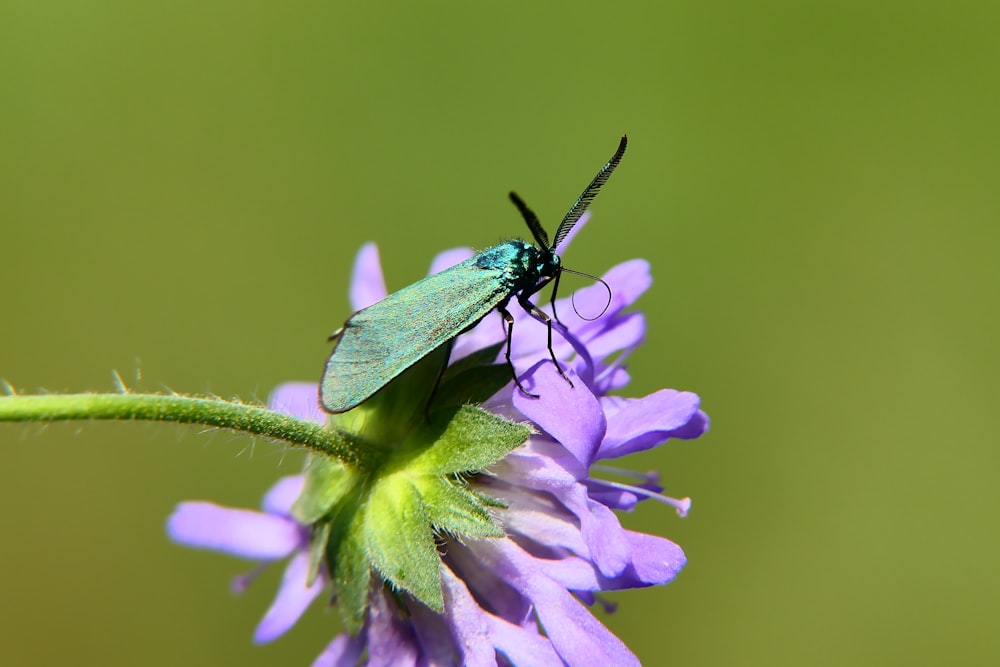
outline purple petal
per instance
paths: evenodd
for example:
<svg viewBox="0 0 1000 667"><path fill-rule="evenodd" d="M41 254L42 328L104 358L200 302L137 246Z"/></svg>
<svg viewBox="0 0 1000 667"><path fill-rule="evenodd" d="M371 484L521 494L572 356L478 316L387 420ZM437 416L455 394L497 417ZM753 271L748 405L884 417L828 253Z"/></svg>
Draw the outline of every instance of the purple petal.
<svg viewBox="0 0 1000 667"><path fill-rule="evenodd" d="M622 588L654 584L663 584L673 579L686 564L686 556L681 548L669 540L660 537L632 531L625 531L632 550L632 563L629 571L634 579L624 584Z"/></svg>
<svg viewBox="0 0 1000 667"><path fill-rule="evenodd" d="M554 648L550 640L529 628L518 626L496 617L490 617L492 641L496 648L507 657L510 663L519 667L547 667L564 664Z"/></svg>
<svg viewBox="0 0 1000 667"><path fill-rule="evenodd" d="M491 613L515 625L535 624L530 602L526 599L486 563L485 563L470 549L459 548L450 550L447 557L447 567L468 586L475 599L486 601Z"/></svg>
<svg viewBox="0 0 1000 667"><path fill-rule="evenodd" d="M531 438L526 445L512 452L494 466L503 479L515 480L518 485L528 488L550 492L557 495L565 490L570 488L579 480L586 478L588 469L582 465L559 444L550 441Z"/></svg>
<svg viewBox="0 0 1000 667"><path fill-rule="evenodd" d="M610 319L625 305L617 295L615 287L608 283L608 287L598 282L576 290L567 300L557 299L557 310L560 316L570 329L576 332L595 327L597 323L602 323Z"/></svg>
<svg viewBox="0 0 1000 667"><path fill-rule="evenodd" d="M561 558L538 561L538 566L544 571L547 576L560 583L563 587L578 592L603 590L601 583L602 579L591 562L586 559L575 556L568 556Z"/></svg>
<svg viewBox="0 0 1000 667"><path fill-rule="evenodd" d="M645 317L640 313L628 313L622 314L617 311L629 304L619 303L616 297L606 313L595 321L588 321L581 318L575 311L588 315L599 313L607 303L607 293L602 286L598 285L602 292L600 297L594 297L589 305L578 300L574 306L558 301L559 317L568 325L571 334L585 346L588 356L594 360L600 361L616 352L623 351L627 354L643 341L645 333ZM547 334L544 324L530 317L521 316L516 321L511 355L518 359L536 360L547 353ZM562 332L557 331L553 337L553 351L558 359L565 360L579 353ZM547 306L541 309L551 315L552 308Z"/></svg>
<svg viewBox="0 0 1000 667"><path fill-rule="evenodd" d="M317 383L295 382L289 382L278 386L270 395L267 402L269 408L280 413L321 424L325 424L326 416L319 406L319 392Z"/></svg>
<svg viewBox="0 0 1000 667"><path fill-rule="evenodd" d="M385 599L386 592L378 591L371 596L368 618L369 623L366 634L368 642L369 660L366 667L408 667L416 665L418 659L417 644L410 630L397 615L394 603Z"/></svg>
<svg viewBox="0 0 1000 667"><path fill-rule="evenodd" d="M364 640L359 636L353 636L347 633L342 633L336 637L312 663L312 667L355 667L365 648Z"/></svg>
<svg viewBox="0 0 1000 667"><path fill-rule="evenodd" d="M626 511L632 511L638 502L638 498L636 494L626 490L610 488L605 488L598 485L592 485L589 480L585 480L588 489L588 493L591 499L615 510Z"/></svg>
<svg viewBox="0 0 1000 667"><path fill-rule="evenodd" d="M462 658L461 663L469 667L492 667L496 665L496 657L490 630L491 625L485 611L480 607L462 581L447 567L443 567L441 571L445 604L445 618L453 634Z"/></svg>
<svg viewBox="0 0 1000 667"><path fill-rule="evenodd" d="M625 308L633 304L649 287L652 281L649 269L649 264L646 260L635 259L614 266L601 277L611 287L611 299L609 303L607 289L599 283L577 290L572 296L557 300L556 306L560 316L569 327L583 338L585 331L591 328L600 328L604 322L611 319ZM608 306L599 320L586 320L576 315L577 310L588 318L603 310Z"/></svg>
<svg viewBox="0 0 1000 667"><path fill-rule="evenodd" d="M495 310L489 314L477 325L471 330L461 335L456 339L452 352L452 359L459 359L471 353L482 349L499 342L506 340L506 335L501 316Z"/></svg>
<svg viewBox="0 0 1000 667"><path fill-rule="evenodd" d="M599 574L582 559L569 557L553 562L546 562L545 572L570 589L577 592L619 590L664 584L674 579L686 563L686 558L680 547L667 539L626 530L631 553L629 566L618 576L606 577Z"/></svg>
<svg viewBox="0 0 1000 667"><path fill-rule="evenodd" d="M672 432L671 437L682 439L692 439L697 438L706 432L709 428L710 420L705 412L698 410L691 420L685 425Z"/></svg>
<svg viewBox="0 0 1000 667"><path fill-rule="evenodd" d="M311 603L323 589L325 584L323 577L317 577L311 584L307 583L309 568L309 553L301 550L289 562L285 570L278 594L254 633L254 642L260 644L270 642L284 634L294 625Z"/></svg>
<svg viewBox="0 0 1000 667"><path fill-rule="evenodd" d="M409 609L409 624L414 634L419 647L420 661L421 665L454 665L456 656L455 642L449 627L444 616L420 604L414 604Z"/></svg>
<svg viewBox="0 0 1000 667"><path fill-rule="evenodd" d="M603 370L597 375L594 385L594 390L596 394L601 395L628 385L631 379L629 374L625 368L621 366L622 359L619 358L609 367Z"/></svg>
<svg viewBox="0 0 1000 667"><path fill-rule="evenodd" d="M282 477L266 493L262 502L262 508L266 513L290 517L292 506L301 494L305 483L305 475L300 474Z"/></svg>
<svg viewBox="0 0 1000 667"><path fill-rule="evenodd" d="M519 308L511 307L510 311L515 320L512 341L512 358L535 362L542 353L547 354L547 325L524 312ZM557 330L553 335L553 345L558 357L560 349L568 347ZM551 316L551 309L548 305L540 308ZM500 330L506 340L506 327Z"/></svg>
<svg viewBox="0 0 1000 667"><path fill-rule="evenodd" d="M577 483L571 491L560 496L560 500L579 518L583 538L589 549L592 560L605 577L619 575L627 565L629 558L629 547L626 536L617 516L609 508L589 498L585 485Z"/></svg>
<svg viewBox="0 0 1000 667"><path fill-rule="evenodd" d="M545 667L562 663L548 639L538 634L534 627L534 622L526 628L488 613L480 607L460 578L444 568L443 579L449 624L462 652L462 665L490 667L497 664L495 651L503 653L511 663L523 667Z"/></svg>
<svg viewBox="0 0 1000 667"><path fill-rule="evenodd" d="M620 309L632 304L652 285L649 261L642 259L634 259L619 264L609 270L602 278L612 286L615 297L615 304L620 304Z"/></svg>
<svg viewBox="0 0 1000 667"><path fill-rule="evenodd" d="M639 665L637 658L577 600L560 584L546 576L535 560L510 540L495 540L488 543L470 542L469 547L477 552L484 560L493 561L492 565L509 582L534 603L538 619L559 655L566 664L582 667L605 667L609 665Z"/></svg>
<svg viewBox="0 0 1000 667"><path fill-rule="evenodd" d="M431 264L428 275L433 275L458 264L474 255L473 249L461 247L444 251L436 255Z"/></svg>
<svg viewBox="0 0 1000 667"><path fill-rule="evenodd" d="M586 340L587 349L595 360L601 360L620 350L631 351L644 340L646 325L645 317L642 313L634 312L625 314L608 322L606 327L597 335Z"/></svg>
<svg viewBox="0 0 1000 667"><path fill-rule="evenodd" d="M489 495L505 503L508 507L502 516L505 532L519 534L547 547L567 550L580 555L589 556L589 550L583 539L577 517L567 510L548 493L539 493L517 488L483 484Z"/></svg>
<svg viewBox="0 0 1000 667"><path fill-rule="evenodd" d="M669 389L664 389L641 399L632 400L609 418L607 433L598 453L599 458L612 458L654 447L672 436L674 431L685 426L696 416L700 399L696 394Z"/></svg>
<svg viewBox="0 0 1000 667"><path fill-rule="evenodd" d="M612 293L611 301L602 319L613 317L634 303L650 286L652 282L649 263L642 259L634 259L619 264L608 270L601 278L611 287ZM576 299L579 304L581 298L592 300L603 308L607 301L607 290L598 284L584 289L591 291L586 295L577 294Z"/></svg>
<svg viewBox="0 0 1000 667"><path fill-rule="evenodd" d="M536 584L537 592L530 596L537 606L539 620L547 635L562 659L568 664L581 667L591 666L596 667L639 665L639 661L620 640L604 627L585 607L560 585L550 580L540 579Z"/></svg>
<svg viewBox="0 0 1000 667"><path fill-rule="evenodd" d="M629 548L624 531L616 515L605 505L590 498L586 486L578 482L565 470L540 456L515 451L503 460L498 468L501 477L516 478L520 486L547 492L577 518L576 525L564 525L558 521L560 510L553 510L547 518L543 512L508 513L511 531L520 533L550 547L560 547L592 560L603 574L610 577L619 575L629 562ZM502 488L490 484L488 491L518 506L531 507L528 503L514 493L504 494ZM509 467L509 473L502 472L502 467ZM544 532L546 527L553 531L550 535ZM579 537L572 532L578 531Z"/></svg>
<svg viewBox="0 0 1000 667"><path fill-rule="evenodd" d="M601 396L600 401L607 420L611 420L619 412L637 399L619 396Z"/></svg>
<svg viewBox="0 0 1000 667"><path fill-rule="evenodd" d="M631 531L625 531L630 548L630 565L617 577L606 577L599 574L591 562L576 556L566 556L561 559L535 560L545 574L569 589L577 592L618 590L664 584L674 579L686 563L686 558L680 547L668 540L659 537Z"/></svg>
<svg viewBox="0 0 1000 667"><path fill-rule="evenodd" d="M365 308L387 297L387 292L381 267L378 249L375 243L369 242L362 246L356 257L353 269L349 294L349 300L355 311Z"/></svg>
<svg viewBox="0 0 1000 667"><path fill-rule="evenodd" d="M259 560L274 560L286 557L303 544L305 537L304 530L299 524L292 520L251 510L229 508L206 502L185 502L179 504L172 515L168 518L167 529L170 538L177 542L188 546L215 550L241 557Z"/></svg>
<svg viewBox="0 0 1000 667"><path fill-rule="evenodd" d="M523 414L542 428L567 449L585 466L590 464L605 432L606 423L598 400L575 374L570 374L570 380L576 379L572 388L560 374L551 361L542 361L531 368L521 380L528 391L538 394L539 398L530 398L515 390L512 403Z"/></svg>

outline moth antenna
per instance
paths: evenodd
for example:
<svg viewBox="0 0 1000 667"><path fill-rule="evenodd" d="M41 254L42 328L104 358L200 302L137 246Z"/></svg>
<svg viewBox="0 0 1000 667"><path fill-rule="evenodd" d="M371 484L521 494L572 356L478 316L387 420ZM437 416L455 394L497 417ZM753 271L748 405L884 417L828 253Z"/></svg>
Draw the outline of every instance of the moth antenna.
<svg viewBox="0 0 1000 667"><path fill-rule="evenodd" d="M579 276L589 278L600 283L605 287L608 297L606 304L598 315L592 318L585 317L580 313L575 304L575 292L571 297L571 301L575 313L582 319L586 321L595 321L604 315L610 306L613 296L612 290L606 281L599 277L589 274L562 267L562 271L568 272Z"/></svg>

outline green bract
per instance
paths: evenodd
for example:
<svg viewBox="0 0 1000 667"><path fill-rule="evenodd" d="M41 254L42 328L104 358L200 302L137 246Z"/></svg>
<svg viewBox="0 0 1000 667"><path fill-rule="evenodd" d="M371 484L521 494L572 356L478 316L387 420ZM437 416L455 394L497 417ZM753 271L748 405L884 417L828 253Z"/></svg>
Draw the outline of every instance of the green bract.
<svg viewBox="0 0 1000 667"><path fill-rule="evenodd" d="M488 398L510 380L505 368L489 365L497 350L459 362L445 373L433 400L430 394L448 358L445 345L408 370L368 401L350 412L329 416L331 427L350 433L369 445L374 455L362 465L349 467L333 459L315 456L308 468L305 489L293 509L297 519L311 527L312 580L327 566L349 631L359 631L367 609L372 570L395 590L404 591L435 611L443 611L438 539L443 533L459 539L483 539L503 537L504 532L489 510L500 504L471 490L464 479L490 466L526 440L531 430L464 402Z"/></svg>

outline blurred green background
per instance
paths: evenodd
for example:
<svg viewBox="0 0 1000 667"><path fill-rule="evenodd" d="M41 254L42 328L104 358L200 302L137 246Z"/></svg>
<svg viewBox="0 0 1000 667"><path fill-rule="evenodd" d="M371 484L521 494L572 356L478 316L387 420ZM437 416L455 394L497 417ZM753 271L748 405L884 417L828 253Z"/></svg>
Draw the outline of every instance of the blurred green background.
<svg viewBox="0 0 1000 667"><path fill-rule="evenodd" d="M458 245L485 246L524 230L505 193L516 188L551 228L627 131L632 142L622 166L594 207L595 217L564 257L568 266L596 273L633 256L649 258L657 282L639 304L649 316L648 342L632 359L632 396L668 386L698 391L714 425L703 441L675 443L630 464L661 469L671 493L695 499L688 520L651 505L626 518L629 525L678 540L690 558L685 572L669 587L614 595L621 609L605 621L650 665L927 665L1000 663L1000 569L996 565L1000 461L995 414L998 370L997 268L1000 156L1000 4L982 2L444 3L76 2L8 0L0 5L0 256L4 262L0 374L21 390L111 390L111 368L134 387L264 398L281 381L317 378L328 347L324 338L349 314L345 289L354 252L366 239L379 242L391 289L416 280L437 250ZM177 501L196 497L252 507L277 475L295 473L302 459L263 442L163 424L63 424L46 427L0 426L0 664L308 665L337 629L337 615L315 607L289 635L263 648L249 640L278 583L274 567L241 599L228 594L228 581L248 564L168 543L162 523Z"/></svg>

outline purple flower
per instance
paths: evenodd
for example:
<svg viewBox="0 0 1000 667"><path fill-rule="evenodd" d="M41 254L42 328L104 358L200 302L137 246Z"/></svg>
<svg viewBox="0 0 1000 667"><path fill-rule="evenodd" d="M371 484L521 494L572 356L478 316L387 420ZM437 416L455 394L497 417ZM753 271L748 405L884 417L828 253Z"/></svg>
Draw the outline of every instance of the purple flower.
<svg viewBox="0 0 1000 667"><path fill-rule="evenodd" d="M435 533L435 597L381 564L394 562L374 537L354 539L369 549L359 568L350 549L317 564L312 518L327 512L330 534L347 533L342 499L335 511L310 512L299 507L318 485L299 476L283 479L266 495L262 512L223 508L207 503L181 503L167 525L172 539L188 545L219 550L266 563L290 557L278 596L254 635L257 642L271 641L288 629L326 585L333 584L343 604L353 596L363 601L355 632L338 635L316 660L315 665L404 665L443 664L496 665L500 653L509 664L595 666L639 664L627 647L592 615L587 605L602 603L601 592L663 584L673 579L686 562L681 548L667 539L623 529L614 510L630 510L641 500L658 499L685 515L690 501L664 497L656 476L603 466L601 461L656 447L671 438L694 439L708 428L696 394L664 389L638 400L605 395L629 382L623 361L642 340L646 327L642 313L625 311L651 284L647 262L633 259L612 269L603 278L612 287L612 300L600 318L586 320L604 309L608 292L598 283L556 303L558 315L572 333L570 342L557 335L552 343L573 385L572 389L548 358L542 325L528 316L516 319L512 359L525 387L540 398L528 398L508 383L482 405L491 413L518 422L530 421L534 432L523 445L473 470L445 476L458 479L471 497L485 503L487 516L469 520L469 530L462 531L460 520L436 521L435 488L421 486L417 473L405 477L428 510ZM350 294L357 310L384 298L386 291L375 246L368 244L358 254ZM270 408L322 423L328 418L317 409L317 385L292 383L280 386L270 398ZM504 327L495 313L455 342L452 362L504 341ZM367 572L373 568L384 576L362 580L363 593L352 591L342 572ZM458 250L441 254L431 267L434 273L469 256L470 251ZM343 469L334 463L334 474L322 478L346 489ZM490 534L491 521L503 529Z"/></svg>
<svg viewBox="0 0 1000 667"><path fill-rule="evenodd" d="M284 477L267 492L262 503L263 512L224 507L208 502L183 502L168 519L167 531L173 539L186 545L220 551L237 556L268 563L291 557L287 565L279 593L254 633L254 642L261 643L272 641L290 629L327 583L322 576L307 584L308 556L308 529L291 516L292 505L303 489L303 475ZM233 585L234 591L241 592L257 572L248 576L236 578Z"/></svg>

